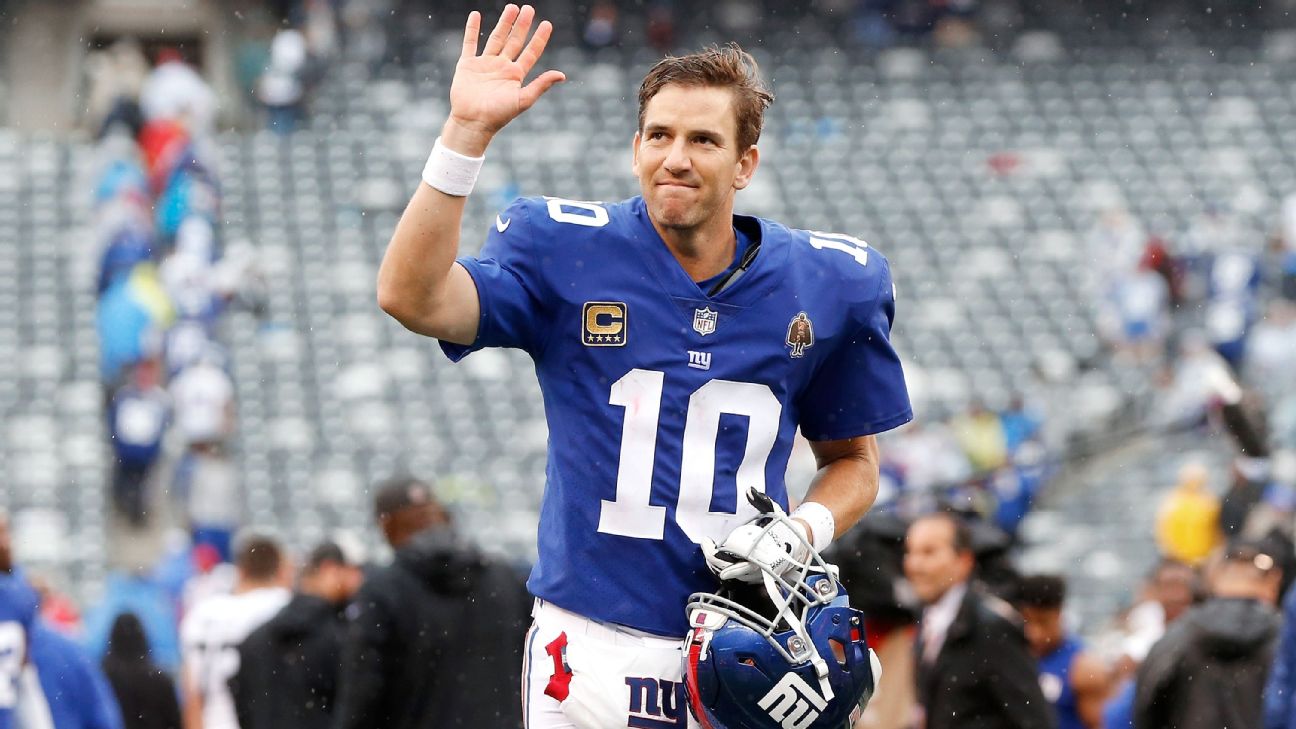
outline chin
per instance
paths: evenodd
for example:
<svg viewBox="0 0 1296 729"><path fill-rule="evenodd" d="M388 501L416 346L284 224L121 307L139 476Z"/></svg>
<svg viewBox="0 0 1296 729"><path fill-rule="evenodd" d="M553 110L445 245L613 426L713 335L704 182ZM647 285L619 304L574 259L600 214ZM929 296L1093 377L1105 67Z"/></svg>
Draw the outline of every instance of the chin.
<svg viewBox="0 0 1296 729"><path fill-rule="evenodd" d="M663 202L659 200L653 207L653 217L660 226L672 229L691 229L697 227L705 217L705 211L697 204L685 204L680 201Z"/></svg>

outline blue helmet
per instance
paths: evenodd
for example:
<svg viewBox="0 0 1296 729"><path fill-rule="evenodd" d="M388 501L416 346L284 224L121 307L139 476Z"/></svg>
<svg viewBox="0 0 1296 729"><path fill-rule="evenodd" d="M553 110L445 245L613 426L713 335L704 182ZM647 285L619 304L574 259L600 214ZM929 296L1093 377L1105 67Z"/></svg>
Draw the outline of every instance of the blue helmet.
<svg viewBox="0 0 1296 729"><path fill-rule="evenodd" d="M782 575L766 574L762 585L725 582L718 592L693 594L687 606L691 629L685 644L685 685L690 710L703 729L850 729L872 696L882 671L876 657L866 644L864 614L850 607L847 594L836 578L836 569L817 556Z"/></svg>

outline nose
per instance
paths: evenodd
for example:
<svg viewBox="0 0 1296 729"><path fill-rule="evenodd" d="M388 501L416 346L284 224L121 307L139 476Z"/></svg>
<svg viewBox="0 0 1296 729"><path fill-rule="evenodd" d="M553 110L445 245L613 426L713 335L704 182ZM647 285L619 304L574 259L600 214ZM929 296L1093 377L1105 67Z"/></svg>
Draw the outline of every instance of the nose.
<svg viewBox="0 0 1296 729"><path fill-rule="evenodd" d="M665 169L673 175L679 176L688 172L691 168L691 161L686 149L686 141L681 138L677 138L671 146L664 162Z"/></svg>

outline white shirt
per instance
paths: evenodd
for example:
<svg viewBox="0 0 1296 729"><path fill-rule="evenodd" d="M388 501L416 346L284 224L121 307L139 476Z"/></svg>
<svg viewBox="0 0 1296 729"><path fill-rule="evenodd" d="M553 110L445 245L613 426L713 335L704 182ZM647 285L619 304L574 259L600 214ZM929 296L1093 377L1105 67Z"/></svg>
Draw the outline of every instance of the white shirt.
<svg viewBox="0 0 1296 729"><path fill-rule="evenodd" d="M145 117L150 120L161 119L177 119L186 115L190 120L191 129L200 134L213 130L219 104L217 95L197 71L183 62L171 61L157 66L147 78L140 95L141 108Z"/></svg>
<svg viewBox="0 0 1296 729"><path fill-rule="evenodd" d="M290 592L283 588L262 588L239 594L213 596L197 604L181 623L180 630L183 663L189 680L203 698L203 729L240 729L227 682L239 669L238 647L249 634L279 612L290 599Z"/></svg>
<svg viewBox="0 0 1296 729"><path fill-rule="evenodd" d="M934 662L940 651L949 628L957 616L968 588L966 582L953 585L934 603L924 610L921 621L923 661Z"/></svg>
<svg viewBox="0 0 1296 729"><path fill-rule="evenodd" d="M198 363L185 369L172 381L171 390L177 427L187 443L217 442L224 439L228 433L227 413L234 396L234 388L230 377L220 368L210 364Z"/></svg>

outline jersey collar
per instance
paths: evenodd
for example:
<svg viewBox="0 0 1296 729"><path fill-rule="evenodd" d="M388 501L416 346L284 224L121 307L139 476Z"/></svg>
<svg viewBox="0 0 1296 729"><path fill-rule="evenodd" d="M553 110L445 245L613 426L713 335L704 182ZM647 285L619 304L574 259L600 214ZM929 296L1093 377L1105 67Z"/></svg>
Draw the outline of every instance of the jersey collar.
<svg viewBox="0 0 1296 729"><path fill-rule="evenodd" d="M781 264L786 260L789 248L787 239L768 221L752 216L734 214L734 226L743 230L748 236L761 242L760 250L743 276L714 297L709 297L682 267L652 224L643 197L637 196L630 201L635 224L631 232L632 245L641 253L650 272L667 294L673 297L697 301L709 301L741 307L750 305L780 281Z"/></svg>

